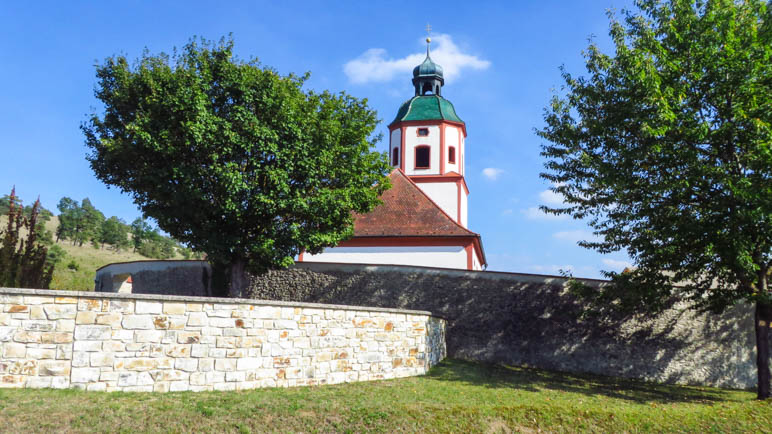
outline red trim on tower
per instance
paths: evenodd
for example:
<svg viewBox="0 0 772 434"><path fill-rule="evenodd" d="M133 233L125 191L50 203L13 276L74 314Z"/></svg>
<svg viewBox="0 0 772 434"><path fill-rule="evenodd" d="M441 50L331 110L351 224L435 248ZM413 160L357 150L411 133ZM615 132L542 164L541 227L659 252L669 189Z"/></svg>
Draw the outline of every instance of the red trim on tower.
<svg viewBox="0 0 772 434"><path fill-rule="evenodd" d="M449 172L444 175L408 175L412 181L416 183L427 182L455 182L462 177L454 172Z"/></svg>
<svg viewBox="0 0 772 434"><path fill-rule="evenodd" d="M440 147L439 151L440 169L440 173L441 175L445 173L445 161L444 157L445 153L445 124L441 124L439 129L440 131Z"/></svg>
<svg viewBox="0 0 772 434"><path fill-rule="evenodd" d="M467 255L467 269L469 270L473 270L473 254L474 248L472 244L470 242L465 248Z"/></svg>
<svg viewBox="0 0 772 434"><path fill-rule="evenodd" d="M298 256L298 262L303 262L304 252L305 251L301 251Z"/></svg>
<svg viewBox="0 0 772 434"><path fill-rule="evenodd" d="M445 120L420 120L416 121L399 121L388 125L389 130L392 131L398 127L402 128L412 126L436 126L444 124L457 126L463 130L464 136L466 136L466 125L462 122L457 122Z"/></svg>

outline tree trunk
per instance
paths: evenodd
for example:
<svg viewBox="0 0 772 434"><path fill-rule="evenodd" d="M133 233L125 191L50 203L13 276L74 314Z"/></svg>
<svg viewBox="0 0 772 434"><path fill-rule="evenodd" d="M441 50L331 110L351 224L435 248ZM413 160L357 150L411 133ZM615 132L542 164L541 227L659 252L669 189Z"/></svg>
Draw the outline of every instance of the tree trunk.
<svg viewBox="0 0 772 434"><path fill-rule="evenodd" d="M234 298L242 298L246 287L246 277L245 273L246 261L241 258L236 258L230 263L228 274L229 287L228 296Z"/></svg>
<svg viewBox="0 0 772 434"><path fill-rule="evenodd" d="M770 398L770 375L769 362L770 358L769 343L769 337L770 323L772 320L772 305L757 300L755 312L755 329L757 357L757 371L758 375L757 394L757 399L766 399Z"/></svg>

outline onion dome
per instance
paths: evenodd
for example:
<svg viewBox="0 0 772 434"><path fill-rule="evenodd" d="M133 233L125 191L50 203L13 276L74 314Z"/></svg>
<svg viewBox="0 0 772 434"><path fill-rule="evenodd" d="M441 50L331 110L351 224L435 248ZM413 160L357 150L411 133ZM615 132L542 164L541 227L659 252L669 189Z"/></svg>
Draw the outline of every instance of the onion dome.
<svg viewBox="0 0 772 434"><path fill-rule="evenodd" d="M428 45L427 52L425 60L419 65L414 68L412 81L415 88L415 96L401 105L396 117L390 125L398 122L409 121L443 120L464 124L456 113L453 104L441 96L441 89L444 84L443 68L431 59ZM427 43L431 42L430 38L427 38Z"/></svg>
<svg viewBox="0 0 772 434"><path fill-rule="evenodd" d="M413 73L413 78L424 77L436 77L444 81L443 74L443 69L440 65L435 63L431 58L429 54L428 47L427 49L427 55L424 61L419 65L414 68Z"/></svg>
<svg viewBox="0 0 772 434"><path fill-rule="evenodd" d="M412 82L414 85L416 96L430 94L437 95L441 95L441 88L444 84L443 68L431 59L430 55L429 44L427 46L426 58L422 63L414 68ZM431 38L426 38L427 44L431 42Z"/></svg>

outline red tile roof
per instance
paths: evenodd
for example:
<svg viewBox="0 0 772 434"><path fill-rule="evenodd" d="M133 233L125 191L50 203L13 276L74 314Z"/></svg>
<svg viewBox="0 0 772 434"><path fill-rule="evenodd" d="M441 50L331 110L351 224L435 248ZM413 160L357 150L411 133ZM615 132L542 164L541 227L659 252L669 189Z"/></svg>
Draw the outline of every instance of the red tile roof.
<svg viewBox="0 0 772 434"><path fill-rule="evenodd" d="M393 186L381 196L382 204L378 206L369 213L355 216L354 229L354 237L442 236L466 236L479 237L479 235L463 227L447 214L434 202L412 181L400 169L395 169L389 176Z"/></svg>

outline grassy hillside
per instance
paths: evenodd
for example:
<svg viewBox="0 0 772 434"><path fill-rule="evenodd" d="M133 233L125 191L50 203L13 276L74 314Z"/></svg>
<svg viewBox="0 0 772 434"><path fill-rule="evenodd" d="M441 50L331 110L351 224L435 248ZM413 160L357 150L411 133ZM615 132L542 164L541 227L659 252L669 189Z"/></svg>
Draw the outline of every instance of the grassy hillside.
<svg viewBox="0 0 772 434"><path fill-rule="evenodd" d="M94 289L95 271L102 266L110 263L152 259L133 252L130 248L120 252L115 251L111 246L95 249L89 243L82 246L72 245L71 241L59 241L58 245L67 252L67 256L56 266L50 288L51 289L89 291ZM48 231L55 233L59 219L55 216L45 224ZM0 227L5 228L6 216L0 216ZM76 270L67 266L74 262Z"/></svg>
<svg viewBox="0 0 772 434"><path fill-rule="evenodd" d="M72 245L71 241L61 241L57 244L67 252L67 257L56 266L50 288L55 289L87 291L93 290L96 270L101 267L110 263L152 259L133 252L131 248L118 252L110 246L103 248L96 249L87 243L82 246ZM46 228L54 234L58 224L58 219L55 215L51 220L46 223ZM67 267L73 260L78 266L78 270L73 270ZM175 259L182 258L179 254Z"/></svg>
<svg viewBox="0 0 772 434"><path fill-rule="evenodd" d="M94 282L96 269L110 263L149 259L136 253L132 253L130 249L126 251L116 252L112 248L96 249L86 243L82 246L72 245L71 241L59 241L58 245L66 251L67 257L56 266L51 284L49 289L56 289L90 291L94 289ZM58 223L58 218L54 217L46 224L46 228L54 234ZM74 270L67 267L73 261L79 269Z"/></svg>
<svg viewBox="0 0 772 434"><path fill-rule="evenodd" d="M607 377L574 375L534 369L496 366L447 359L424 376L385 381L355 383L330 386L264 389L240 392L114 393L62 390L0 389L0 431L27 432L212 432L452 432L460 433L613 432L767 432L772 424L772 401L755 401L753 392L655 384Z"/></svg>

